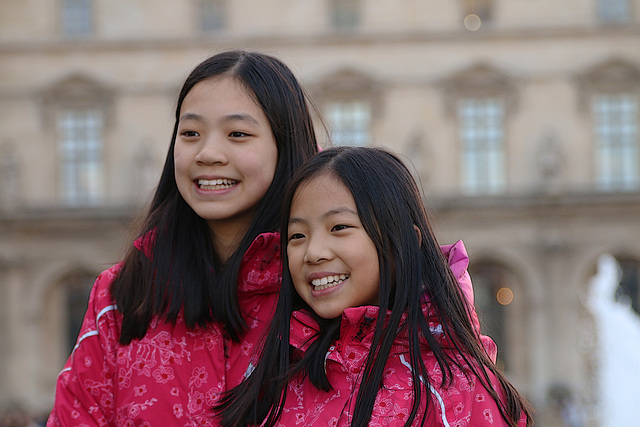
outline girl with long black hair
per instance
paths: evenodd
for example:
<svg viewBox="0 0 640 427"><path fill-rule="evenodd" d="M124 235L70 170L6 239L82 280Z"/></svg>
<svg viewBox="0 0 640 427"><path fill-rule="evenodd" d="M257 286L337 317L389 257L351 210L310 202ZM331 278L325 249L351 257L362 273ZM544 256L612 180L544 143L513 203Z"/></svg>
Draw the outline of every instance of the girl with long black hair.
<svg viewBox="0 0 640 427"><path fill-rule="evenodd" d="M304 91L287 66L273 56L253 52L231 51L217 54L199 63L186 79L178 97L174 129L160 181L137 238L122 262L100 274L92 290L89 305L76 346L58 378L54 408L48 421L48 426L159 425L213 425L209 409L225 389L237 385L246 369L248 349L262 334L269 317L249 318L257 305L270 315L276 297L264 293L254 292L251 305L240 307L238 295L241 288L280 288L280 248L277 230L283 190L294 170L317 151L315 134Z"/></svg>
<svg viewBox="0 0 640 427"><path fill-rule="evenodd" d="M222 425L303 426L413 426L532 426L531 408L495 365L481 341L473 308L467 301L434 236L418 188L404 164L385 149L342 147L324 150L297 171L291 182L283 205L285 209L281 226L284 270L279 301L258 363L242 384L223 397L215 409Z"/></svg>

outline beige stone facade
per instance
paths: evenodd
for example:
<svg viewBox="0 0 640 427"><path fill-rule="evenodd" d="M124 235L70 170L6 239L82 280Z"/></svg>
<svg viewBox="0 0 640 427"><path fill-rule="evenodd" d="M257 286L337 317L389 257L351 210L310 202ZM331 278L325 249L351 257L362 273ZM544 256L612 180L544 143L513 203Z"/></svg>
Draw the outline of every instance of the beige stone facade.
<svg viewBox="0 0 640 427"><path fill-rule="evenodd" d="M218 51L240 48L271 53L286 62L303 83L334 139L389 147L407 157L420 177L442 243L463 239L471 256L471 269L481 307L487 307L487 328L497 336L506 373L536 407L538 426L561 426L553 390L568 390L581 406L590 425L597 425L595 382L597 336L585 300L598 256L608 252L625 262L637 293L640 251L640 0L343 0L133 0L5 0L0 3L0 407L18 404L34 412L48 411L52 403L56 377L70 351L69 334L88 287L99 272L119 259L132 238L130 225L145 204L158 177L171 136L175 100L182 81L197 63ZM495 293L505 287L513 293L504 306L495 303ZM324 143L329 139L318 119L318 131Z"/></svg>

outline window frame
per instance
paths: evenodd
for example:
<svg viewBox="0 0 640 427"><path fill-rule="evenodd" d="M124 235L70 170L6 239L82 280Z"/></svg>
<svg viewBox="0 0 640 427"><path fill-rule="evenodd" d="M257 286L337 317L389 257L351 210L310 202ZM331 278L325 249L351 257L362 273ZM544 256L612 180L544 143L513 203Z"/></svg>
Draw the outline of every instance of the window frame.
<svg viewBox="0 0 640 427"><path fill-rule="evenodd" d="M596 5L596 13L598 21L603 24L618 25L627 23L632 21L632 3L628 0L597 0Z"/></svg>
<svg viewBox="0 0 640 427"><path fill-rule="evenodd" d="M595 165L595 184L597 189L604 192L625 191L634 191L640 189L640 97L631 93L601 92L592 95L592 115L594 146L593 152Z"/></svg>
<svg viewBox="0 0 640 427"><path fill-rule="evenodd" d="M94 31L93 12L93 8L91 0L60 0L60 23L61 33L67 37L83 37L91 35Z"/></svg>
<svg viewBox="0 0 640 427"><path fill-rule="evenodd" d="M228 21L228 13L229 3L225 0L199 0L198 2L197 15L200 31L204 33L214 33L226 29Z"/></svg>
<svg viewBox="0 0 640 427"><path fill-rule="evenodd" d="M95 107L81 108L77 106L71 107L61 107L56 117L59 181L59 192L62 203L68 206L90 206L99 204L104 198L105 177L104 166L104 119L102 109Z"/></svg>
<svg viewBox="0 0 640 427"><path fill-rule="evenodd" d="M350 99L338 99L328 101L325 106L325 114L330 128L331 138L331 142L335 145L349 145L366 146L371 144L372 110L371 106L366 100L355 98Z"/></svg>
<svg viewBox="0 0 640 427"><path fill-rule="evenodd" d="M517 112L518 106L518 92L514 81L502 71L486 63L478 63L455 74L441 82L444 110L446 115L453 118L452 124L454 128L452 137L456 140L457 181L456 186L461 194L472 197L488 195L499 196L508 192L510 187L509 154L509 121L511 116ZM459 110L459 103L467 99L495 99L502 104L502 164L500 168L501 181L496 188L481 188L477 190L467 186L464 156L464 142L462 138L462 125Z"/></svg>
<svg viewBox="0 0 640 427"><path fill-rule="evenodd" d="M352 31L360 27L362 23L362 7L363 5L361 0L331 0L329 3L329 20L332 29L340 31Z"/></svg>
<svg viewBox="0 0 640 427"><path fill-rule="evenodd" d="M503 99L497 96L488 96L465 97L458 100L457 118L458 122L458 136L460 143L461 183L462 190L467 194L471 195L500 194L506 190L506 183L505 122L506 110ZM476 108L472 118L469 110L462 111L466 108Z"/></svg>

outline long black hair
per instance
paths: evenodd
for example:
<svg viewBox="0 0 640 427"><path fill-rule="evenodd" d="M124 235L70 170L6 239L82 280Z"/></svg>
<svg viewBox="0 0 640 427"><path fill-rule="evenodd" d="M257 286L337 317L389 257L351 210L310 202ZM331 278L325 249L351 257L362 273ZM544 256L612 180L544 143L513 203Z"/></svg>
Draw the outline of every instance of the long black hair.
<svg viewBox="0 0 640 427"><path fill-rule="evenodd" d="M189 329L214 321L221 322L232 339L238 340L246 327L237 303L237 281L243 255L258 234L277 229L284 189L294 170L318 150L311 116L304 91L288 67L278 59L265 54L241 51L229 51L212 56L195 67L184 83L178 97L174 130L161 177L140 234L147 236L152 243L147 255L132 247L124 259L122 268L112 287L112 295L123 318L119 343L126 344L145 335L152 317L157 315L169 322L175 322L180 311L184 309L184 319ZM231 77L245 87L266 115L277 145L278 159L272 183L259 203L252 223L232 256L223 264L215 251L208 225L184 200L177 188L174 169L174 149L182 103L191 89L199 82L219 76Z"/></svg>
<svg viewBox="0 0 640 427"><path fill-rule="evenodd" d="M305 309L313 314L313 310L298 296L292 283L286 254L289 209L296 190L315 177L327 174L343 183L353 196L361 223L377 249L380 273L380 307L371 348L363 372L351 426L364 426L368 424L394 338L400 330L407 331L410 361L412 367L413 401L406 427L417 418L421 401L426 402L425 415L430 406L429 375L421 355L421 338L426 340L443 374L441 387L450 384L453 378L451 366L456 365L464 372L471 370L495 400L505 421L512 426L516 425L523 410L527 416L528 424L532 423L529 405L497 369L484 350L470 319L470 309L440 249L429 222L419 190L409 171L398 157L383 149L358 147L336 147L321 152L296 172L286 194L281 225L283 256L283 281L277 309L265 341L260 360L252 374L241 384L223 397L216 409L223 426L256 424L274 426L282 412L289 380L298 374L307 375L314 386L326 391L331 389L324 367L325 354L339 333L340 319L325 320L315 315L320 328L315 340L301 359L296 360L289 342L290 316L294 310ZM426 296L440 319L443 329L462 361L444 349L431 331L422 309ZM496 376L505 395L504 402L492 385L489 372Z"/></svg>

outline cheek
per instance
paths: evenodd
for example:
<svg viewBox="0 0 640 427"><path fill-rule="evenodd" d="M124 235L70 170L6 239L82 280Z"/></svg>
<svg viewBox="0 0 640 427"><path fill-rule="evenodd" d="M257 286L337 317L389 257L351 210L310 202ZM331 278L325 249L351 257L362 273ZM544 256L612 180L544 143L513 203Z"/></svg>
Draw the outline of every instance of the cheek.
<svg viewBox="0 0 640 427"><path fill-rule="evenodd" d="M176 146L174 153L174 169L176 176L180 173L184 173L186 170L188 165L187 156L184 151L180 149Z"/></svg>
<svg viewBox="0 0 640 427"><path fill-rule="evenodd" d="M243 172L246 177L251 177L256 186L264 190L268 189L274 179L276 166L275 161L271 162L268 158L255 156L249 161L243 161Z"/></svg>
<svg viewBox="0 0 640 427"><path fill-rule="evenodd" d="M304 280L304 279L300 274L296 274L292 270L291 275L294 289L299 296L308 303L308 297L310 292L310 288Z"/></svg>
<svg viewBox="0 0 640 427"><path fill-rule="evenodd" d="M306 287L305 279L304 279L302 271L302 260L299 248L296 248L288 251L287 255L289 269L292 280L297 291L301 288Z"/></svg>
<svg viewBox="0 0 640 427"><path fill-rule="evenodd" d="M307 297L307 293L304 287L301 286L299 282L294 280L294 288L296 292L302 299L306 301L307 300L306 295Z"/></svg>
<svg viewBox="0 0 640 427"><path fill-rule="evenodd" d="M272 147L271 147L259 157L258 165L263 175L264 182L269 186L273 180L277 166L278 158L278 153L274 142Z"/></svg>
<svg viewBox="0 0 640 427"><path fill-rule="evenodd" d="M302 267L301 263L300 252L298 248L287 251L287 259L290 271L292 278L294 278L301 273L301 267Z"/></svg>

